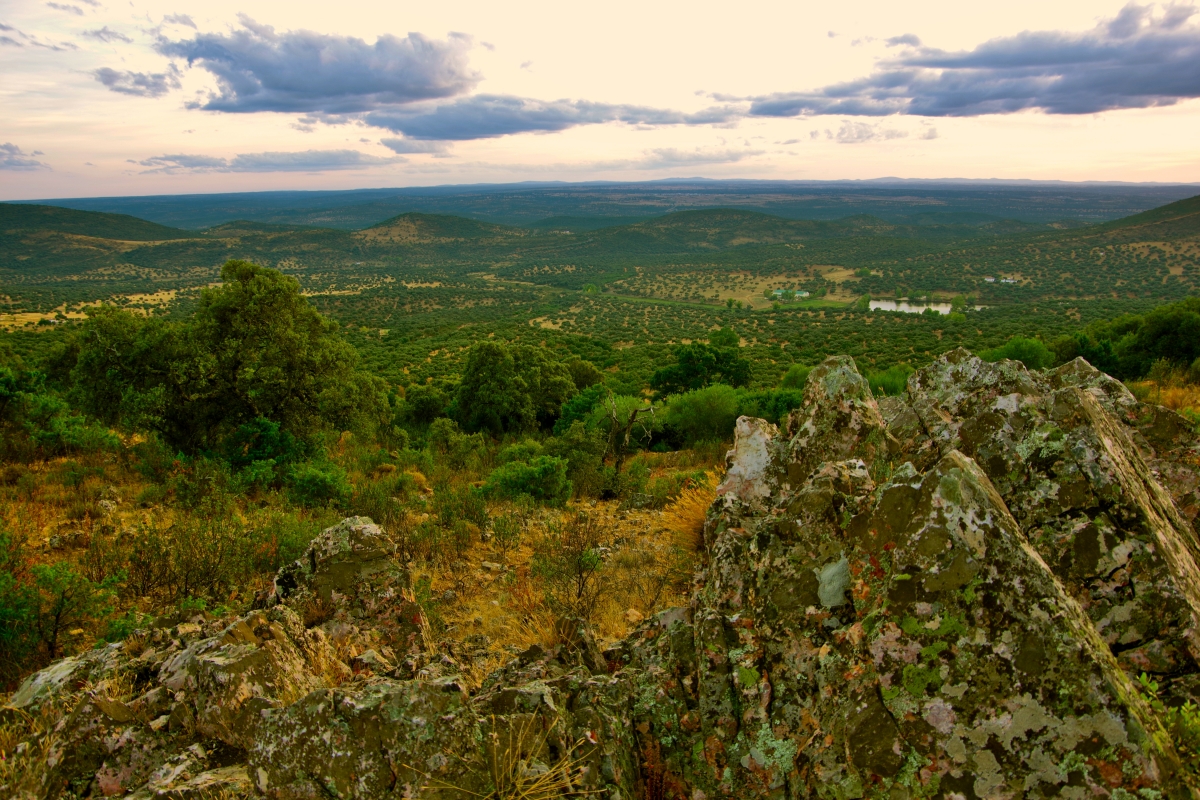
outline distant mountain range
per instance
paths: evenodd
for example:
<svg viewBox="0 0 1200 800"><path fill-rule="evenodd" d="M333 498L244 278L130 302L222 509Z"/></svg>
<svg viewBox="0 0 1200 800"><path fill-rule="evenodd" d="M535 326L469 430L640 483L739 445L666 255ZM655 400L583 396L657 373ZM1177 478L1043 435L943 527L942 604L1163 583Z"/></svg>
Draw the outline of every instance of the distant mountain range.
<svg viewBox="0 0 1200 800"><path fill-rule="evenodd" d="M1179 184L1076 183L1019 181L909 180L887 178L868 181L770 181L675 179L645 182L525 183L322 191L296 191L39 200L29 202L79 210L131 215L160 224L194 231L237 220L358 230L407 212L457 215L494 223L576 231L619 225L678 211L711 208L741 208L793 219L834 220L864 213L894 224L985 224L1007 219L1034 224L1068 221L1095 223L1121 218L1198 194L1200 186Z"/></svg>

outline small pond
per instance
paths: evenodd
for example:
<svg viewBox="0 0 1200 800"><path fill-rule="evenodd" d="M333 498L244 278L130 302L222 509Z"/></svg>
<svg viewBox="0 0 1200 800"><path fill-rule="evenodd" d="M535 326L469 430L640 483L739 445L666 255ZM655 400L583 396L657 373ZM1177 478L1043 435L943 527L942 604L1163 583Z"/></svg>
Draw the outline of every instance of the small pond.
<svg viewBox="0 0 1200 800"><path fill-rule="evenodd" d="M950 303L912 303L905 301L883 300L870 300L870 308L874 310L897 311L909 313L921 313L928 309L932 309L940 314L950 314L952 309ZM974 306L977 311L983 306Z"/></svg>

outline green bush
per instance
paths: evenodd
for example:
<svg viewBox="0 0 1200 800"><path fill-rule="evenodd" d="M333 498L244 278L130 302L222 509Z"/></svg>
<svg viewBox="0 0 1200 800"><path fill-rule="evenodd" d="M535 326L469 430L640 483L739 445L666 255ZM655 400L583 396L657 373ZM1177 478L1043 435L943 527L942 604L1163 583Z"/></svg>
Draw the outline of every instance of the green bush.
<svg viewBox="0 0 1200 800"><path fill-rule="evenodd" d="M1019 361L1029 369L1044 369L1053 365L1055 361L1055 356L1041 340L1019 336L1014 336L1000 347L982 351L979 355L983 360L991 362L1007 359Z"/></svg>
<svg viewBox="0 0 1200 800"><path fill-rule="evenodd" d="M5 530L0 529L0 681L6 682L17 675L34 645L30 629L35 612L35 596L28 580L24 543Z"/></svg>
<svg viewBox="0 0 1200 800"><path fill-rule="evenodd" d="M457 487L449 485L436 487L433 500L434 512L443 526L452 530L459 521L466 521L475 525L481 530L487 526L489 521L485 498L482 492L469 485Z"/></svg>
<svg viewBox="0 0 1200 800"><path fill-rule="evenodd" d="M568 463L563 459L551 456L540 456L528 462L512 462L499 466L489 476L484 487L485 492L490 496L501 498L514 498L525 496L545 505L560 506L566 503L572 495L573 487L567 476Z"/></svg>
<svg viewBox="0 0 1200 800"><path fill-rule="evenodd" d="M535 542L531 572L541 581L548 604L557 614L589 620L592 616L603 591L602 572L604 564L600 549L606 542L610 533L596 517L580 512L559 523L550 524L546 534Z"/></svg>
<svg viewBox="0 0 1200 800"><path fill-rule="evenodd" d="M69 648L63 638L73 628L88 628L112 614L113 590L121 576L113 576L100 583L93 582L65 562L54 564L39 564L31 567L34 601L31 626L47 661L53 661Z"/></svg>
<svg viewBox="0 0 1200 800"><path fill-rule="evenodd" d="M669 397L664 417L665 424L677 431L687 443L729 439L732 435L739 409L739 395L733 387L721 384L716 384Z"/></svg>
<svg viewBox="0 0 1200 800"><path fill-rule="evenodd" d="M879 396L897 396L902 394L906 391L908 377L916 370L907 364L893 365L885 370L876 372L868 370L867 377L868 383L874 395Z"/></svg>
<svg viewBox="0 0 1200 800"><path fill-rule="evenodd" d="M583 496L597 496L602 492L604 481L602 473L606 442L599 432L588 429L582 421L576 420L564 431L544 442L543 451L545 455L564 459L567 463L567 474L577 493Z"/></svg>
<svg viewBox="0 0 1200 800"><path fill-rule="evenodd" d="M768 391L738 394L738 416L749 416L765 419L775 424L783 424L791 410L803 406L804 392L798 389L782 389Z"/></svg>
<svg viewBox="0 0 1200 800"><path fill-rule="evenodd" d="M497 456L497 462L501 464L517 461L528 461L543 454L543 445L535 440L527 439L509 445L503 448Z"/></svg>
<svg viewBox="0 0 1200 800"><path fill-rule="evenodd" d="M782 389L804 390L808 377L813 367L803 364L792 364L781 381L780 387Z"/></svg>
<svg viewBox="0 0 1200 800"><path fill-rule="evenodd" d="M563 404L560 416L553 429L554 435L562 435L574 422L588 419L596 407L602 403L607 391L602 385L594 385L584 389Z"/></svg>
<svg viewBox="0 0 1200 800"><path fill-rule="evenodd" d="M289 480L289 493L294 503L307 506L342 505L352 496L352 489L344 469L334 464L317 465L309 463L298 466L293 470Z"/></svg>

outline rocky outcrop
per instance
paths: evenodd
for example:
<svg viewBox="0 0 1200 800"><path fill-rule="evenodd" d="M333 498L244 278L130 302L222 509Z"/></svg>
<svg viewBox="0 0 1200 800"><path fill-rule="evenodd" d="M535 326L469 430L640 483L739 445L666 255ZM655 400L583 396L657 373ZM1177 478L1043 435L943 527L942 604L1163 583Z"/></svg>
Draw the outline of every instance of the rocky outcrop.
<svg viewBox="0 0 1200 800"><path fill-rule="evenodd" d="M1134 679L1149 672L1175 702L1200 692L1200 547L1196 536L1197 440L1183 419L1140 403L1121 385L1079 360L1049 373L1031 373L1015 362L985 363L960 349L912 375L904 396L876 400L850 358L831 358L810 373L805 402L780 429L761 420L739 419L728 470L705 528L706 562L689 607L662 612L604 652L577 620L560 623L560 647L529 649L476 686L466 684L453 655L421 652L422 612L384 532L364 518L351 518L318 536L302 559L281 571L262 609L232 621L198 617L140 633L133 640L60 662L28 680L11 700L25 713L69 697L74 708L49 746L47 794L201 797L207 794L293 798L597 796L613 800L640 798L1109 797L1115 800L1198 797L1195 760L1182 753Z"/></svg>

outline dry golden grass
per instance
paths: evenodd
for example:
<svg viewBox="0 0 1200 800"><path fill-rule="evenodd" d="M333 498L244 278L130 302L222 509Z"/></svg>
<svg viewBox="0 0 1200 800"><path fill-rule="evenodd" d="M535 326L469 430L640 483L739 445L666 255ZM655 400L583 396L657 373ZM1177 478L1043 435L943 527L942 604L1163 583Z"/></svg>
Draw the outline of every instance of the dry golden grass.
<svg viewBox="0 0 1200 800"><path fill-rule="evenodd" d="M676 500L663 511L662 523L671 533L672 541L680 547L694 553L700 552L704 547L703 530L708 511L715 498L716 476L709 471L703 484L684 489Z"/></svg>
<svg viewBox="0 0 1200 800"><path fill-rule="evenodd" d="M556 717L547 723L539 714L518 715L510 720L491 719L491 730L485 739L485 754L492 790L482 793L435 778L413 767L408 767L425 776L428 782L425 788L441 793L448 792L454 796L480 798L484 800L554 800L565 797L585 797L603 793L604 789L585 789L580 783L588 754L585 748L586 740L581 739L573 743L564 755L556 760L552 760L549 740L561 721Z"/></svg>
<svg viewBox="0 0 1200 800"><path fill-rule="evenodd" d="M1129 383L1129 387L1140 401L1160 405L1177 412L1189 411L1195 413L1200 413L1200 385L1172 381L1166 384L1147 380Z"/></svg>

